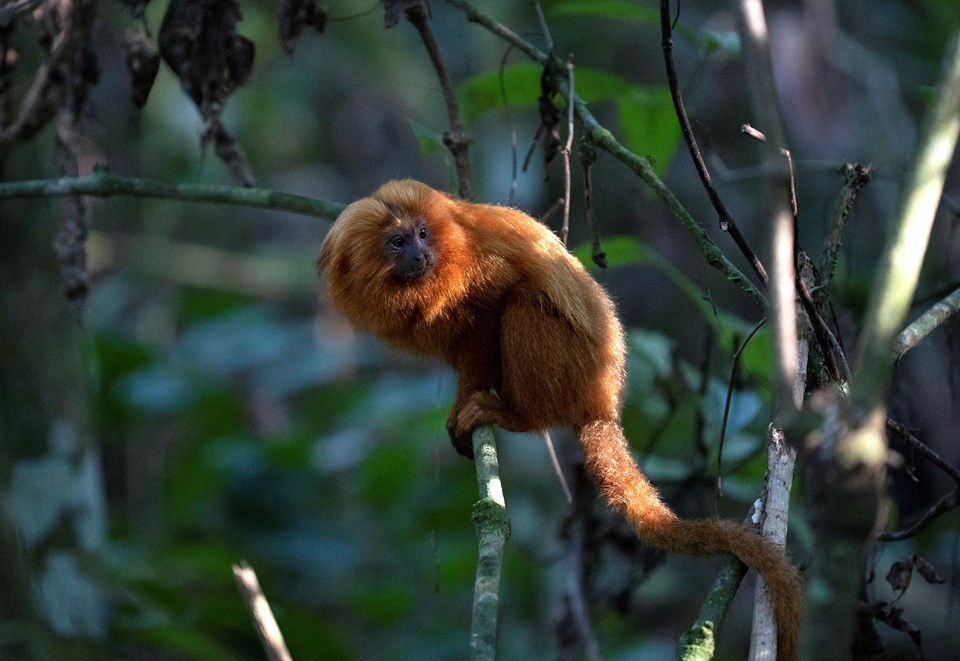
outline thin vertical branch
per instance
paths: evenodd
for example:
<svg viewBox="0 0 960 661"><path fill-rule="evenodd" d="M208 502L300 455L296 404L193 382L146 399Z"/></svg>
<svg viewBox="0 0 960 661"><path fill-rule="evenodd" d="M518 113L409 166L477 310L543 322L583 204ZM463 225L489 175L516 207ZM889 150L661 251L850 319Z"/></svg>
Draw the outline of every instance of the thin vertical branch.
<svg viewBox="0 0 960 661"><path fill-rule="evenodd" d="M836 204L835 216L825 238L818 270L822 286L829 285L835 273L838 253L847 219L853 204L860 190L869 183L871 176L871 167L847 163L843 169L845 182Z"/></svg>
<svg viewBox="0 0 960 661"><path fill-rule="evenodd" d="M574 136L574 104L568 101L567 106L567 140L561 151L564 167L563 219L560 236L562 242L566 245L569 233L569 222L572 184L571 165L571 155ZM567 76L569 93L571 98L575 95L573 65L569 59L565 64Z"/></svg>
<svg viewBox="0 0 960 661"><path fill-rule="evenodd" d="M507 200L508 207L514 204L518 182L518 145L516 125L511 109L504 78L504 73L509 56L514 49L512 44L509 43L501 59L499 70L499 82L501 95L506 113L510 131L511 149L511 179L510 188Z"/></svg>
<svg viewBox="0 0 960 661"><path fill-rule="evenodd" d="M436 71L446 105L451 128L444 135L444 143L452 154L457 172L460 197L465 200L473 200L470 168L468 152L469 139L460 119L457 100L452 82L441 57L439 49L429 24L427 12L423 3L419 3L405 10L406 17L418 31Z"/></svg>
<svg viewBox="0 0 960 661"><path fill-rule="evenodd" d="M596 150L592 144L585 140L581 140L580 146L581 164L584 189L584 200L587 223L590 232L592 248L591 255L593 263L602 268L607 268L606 255L601 246L594 207L592 172L597 157Z"/></svg>
<svg viewBox="0 0 960 661"><path fill-rule="evenodd" d="M739 230L734 220L727 210L715 188L696 141L681 95L673 54L672 26L669 11L669 0L661 0L660 8L662 43L669 88L682 134L693 162L710 201L717 213L721 229L729 234L751 266L762 284L767 284L768 275L761 261Z"/></svg>
<svg viewBox="0 0 960 661"><path fill-rule="evenodd" d="M754 326L734 353L728 383L717 448L717 470L715 478L715 489L717 510L719 511L719 506L722 495L721 481L722 477L722 458L724 445L733 395L733 390L738 377L742 353L755 335L766 322L767 318L763 316Z"/></svg>
<svg viewBox="0 0 960 661"><path fill-rule="evenodd" d="M545 42L547 53L554 53L554 44L552 36L544 14L540 0L534 0L533 5L539 21Z"/></svg>
<svg viewBox="0 0 960 661"><path fill-rule="evenodd" d="M510 535L510 523L506 511L499 471L493 428L488 426L476 429L472 436L476 471L480 500L474 505L473 518L478 537L479 554L475 584L470 643L470 657L472 661L493 661L496 657L496 638L499 602L499 588L503 556L505 544Z"/></svg>
<svg viewBox="0 0 960 661"><path fill-rule="evenodd" d="M762 528L763 537L777 544L786 538L787 512L795 453L782 439L782 432L793 418L802 400L803 388L799 380L804 376L806 351L802 351L797 332L795 218L790 173L780 150L786 143L774 84L767 27L761 0L738 0L737 20L750 86L752 107L758 121L771 135L762 148L762 166L766 176L765 189L770 228L770 311L774 340L776 385L774 418L768 439L767 481L765 502L779 502L784 507L777 516L769 518L761 512L761 521L769 521ZM760 579L756 593L750 659L771 658L777 647L772 610L766 589Z"/></svg>

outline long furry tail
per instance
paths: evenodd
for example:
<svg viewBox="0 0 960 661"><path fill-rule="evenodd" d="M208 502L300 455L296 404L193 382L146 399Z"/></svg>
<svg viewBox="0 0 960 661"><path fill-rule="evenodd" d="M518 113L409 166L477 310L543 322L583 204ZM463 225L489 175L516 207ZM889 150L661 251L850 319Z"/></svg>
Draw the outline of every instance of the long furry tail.
<svg viewBox="0 0 960 661"><path fill-rule="evenodd" d="M804 606L800 576L780 550L751 529L736 522L718 519L681 520L661 499L657 490L642 473L630 453L619 422L602 420L584 425L579 432L580 443L585 456L587 470L593 477L606 502L624 515L641 539L664 551L693 555L709 555L732 553L763 576L770 592L777 629L777 661L788 661L796 658Z"/></svg>

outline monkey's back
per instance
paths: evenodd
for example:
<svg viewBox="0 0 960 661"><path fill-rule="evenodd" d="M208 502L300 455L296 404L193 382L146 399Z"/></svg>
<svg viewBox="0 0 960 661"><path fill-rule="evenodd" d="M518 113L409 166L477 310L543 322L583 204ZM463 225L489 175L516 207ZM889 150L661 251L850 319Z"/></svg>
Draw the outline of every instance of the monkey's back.
<svg viewBox="0 0 960 661"><path fill-rule="evenodd" d="M573 257L550 229L522 212L502 207L472 204L466 222L475 245L503 260L519 275L505 297L499 317L500 358L502 379L497 392L509 408L520 411L530 417L534 429L565 425L579 426L597 418L618 420L625 377L623 331L611 299L577 259Z"/></svg>

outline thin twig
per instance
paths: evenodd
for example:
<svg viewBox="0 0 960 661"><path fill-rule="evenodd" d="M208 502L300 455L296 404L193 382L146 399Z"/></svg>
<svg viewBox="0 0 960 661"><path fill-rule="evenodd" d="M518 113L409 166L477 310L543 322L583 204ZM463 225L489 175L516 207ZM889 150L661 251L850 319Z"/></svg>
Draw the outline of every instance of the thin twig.
<svg viewBox="0 0 960 661"><path fill-rule="evenodd" d="M252 618L266 655L269 661L291 661L291 656L287 648L281 631L278 625L267 600L263 593L255 572L246 562L233 566L233 572L238 588Z"/></svg>
<svg viewBox="0 0 960 661"><path fill-rule="evenodd" d="M715 478L715 489L716 505L718 513L722 494L721 482L722 476L722 464L723 450L734 388L739 371L741 355L751 340L767 321L767 317L762 317L754 326L734 353L728 383L717 447L717 466Z"/></svg>
<svg viewBox="0 0 960 661"><path fill-rule="evenodd" d="M943 496L933 505L912 525L908 528L900 531L880 533L877 537L877 541L900 541L914 537L936 519L940 515L957 508L960 503L960 486L951 492Z"/></svg>
<svg viewBox="0 0 960 661"><path fill-rule="evenodd" d="M429 25L427 12L422 1L405 10L406 16L418 31L436 71L440 83L450 122L450 130L444 133L444 143L452 154L457 172L460 197L465 200L473 200L468 150L469 139L459 117L459 109L453 84L441 57L438 46Z"/></svg>
<svg viewBox="0 0 960 661"><path fill-rule="evenodd" d="M587 223L591 238L591 256L593 263L602 268L607 268L606 254L602 248L599 236L599 230L596 220L593 193L593 183L592 178L593 166L597 157L596 150L592 144L585 140L580 140L581 167L584 189L584 202Z"/></svg>
<svg viewBox="0 0 960 661"><path fill-rule="evenodd" d="M505 110L510 131L511 147L511 181L507 201L508 207L514 204L518 183L518 143L516 125L511 109L504 78L504 73L508 59L514 48L513 44L508 44L501 59L498 73L500 90Z"/></svg>
<svg viewBox="0 0 960 661"><path fill-rule="evenodd" d="M573 499L572 492L563 471L558 457L556 451L555 445L552 440L549 430L544 430L542 432L551 463L563 491L568 504L572 503Z"/></svg>
<svg viewBox="0 0 960 661"><path fill-rule="evenodd" d="M870 182L871 174L871 167L847 163L842 167L845 181L837 201L834 219L824 240L820 262L818 266L820 285L826 286L830 284L835 273L838 253L847 219L857 196L860 190Z"/></svg>
<svg viewBox="0 0 960 661"><path fill-rule="evenodd" d="M950 476L957 485L953 491L943 496L907 529L881 533L876 538L881 541L897 541L913 537L925 528L940 515L957 507L960 503L960 470L948 463L927 445L921 441L902 424L888 418L886 422L887 431L904 441L914 450L926 458Z"/></svg>
<svg viewBox="0 0 960 661"><path fill-rule="evenodd" d="M839 383L846 383L849 379L850 373L843 350L839 343L820 313L802 276L801 270L798 265L796 272L796 286L800 303L809 320L828 369L832 378Z"/></svg>
<svg viewBox="0 0 960 661"><path fill-rule="evenodd" d="M922 455L947 474L960 488L960 470L947 462L937 453L927 445L921 441L904 425L894 420L888 418L886 422L886 428L888 432L892 433L905 442L914 450Z"/></svg>
<svg viewBox="0 0 960 661"><path fill-rule="evenodd" d="M905 353L914 347L928 335L945 322L960 309L960 288L958 288L927 310L899 334L896 340L894 354L895 360L899 361Z"/></svg>
<svg viewBox="0 0 960 661"><path fill-rule="evenodd" d="M541 31L545 40L545 43L548 53L554 53L554 44L552 36L544 14L540 0L534 0L533 5L541 26Z"/></svg>
<svg viewBox="0 0 960 661"><path fill-rule="evenodd" d="M723 203L714 185L695 138L681 95L673 54L672 26L669 11L669 0L661 0L660 8L662 43L668 83L676 114L680 124L681 132L701 181L713 206L717 213L721 229L729 234L757 275L761 283L765 285L768 280L768 275L760 259L744 237Z"/></svg>
<svg viewBox="0 0 960 661"><path fill-rule="evenodd" d="M592 623L585 593L584 576L584 552L586 532L586 513L582 512L580 503L586 499L578 495L577 504L574 504L576 517L572 525L568 526L569 531L568 556L566 560L569 566L566 576L565 597L566 609L576 634L576 641L581 645L583 656L589 661L601 661L602 657ZM577 491L583 491L581 485Z"/></svg>
<svg viewBox="0 0 960 661"><path fill-rule="evenodd" d="M566 245L569 233L569 222L571 199L572 180L571 169L571 155L574 136L574 105L568 101L567 106L567 140L561 151L564 168L564 197L563 220L560 237L565 246ZM574 96L574 77L572 61L568 59L565 65L570 96Z"/></svg>

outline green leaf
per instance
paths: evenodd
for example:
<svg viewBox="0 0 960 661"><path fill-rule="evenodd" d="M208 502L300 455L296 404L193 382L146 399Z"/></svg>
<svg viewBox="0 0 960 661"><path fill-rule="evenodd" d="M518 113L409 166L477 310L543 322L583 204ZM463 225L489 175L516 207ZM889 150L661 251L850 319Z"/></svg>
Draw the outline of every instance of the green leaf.
<svg viewBox="0 0 960 661"><path fill-rule="evenodd" d="M602 17L633 21L653 25L660 25L660 10L628 0L568 0L552 5L548 10L548 16L553 17L570 17L585 16ZM674 27L675 31L692 44L697 44L697 39L695 32L679 21Z"/></svg>
<svg viewBox="0 0 960 661"><path fill-rule="evenodd" d="M588 67L576 67L574 85L576 95L588 104L613 103L617 112L626 147L638 155L652 157L656 173L663 174L676 148L680 135L679 125L675 117L668 87L635 85L615 74ZM482 113L504 105L505 96L511 107L536 107L539 98L542 69L539 65L523 64L505 68L502 72L485 72L464 81L458 88L458 98L463 119L468 125Z"/></svg>
<svg viewBox="0 0 960 661"><path fill-rule="evenodd" d="M469 125L481 114L494 108L500 107L507 103L511 106L536 106L540 93L540 79L542 72L542 66L535 64L521 64L507 67L500 71L490 71L478 74L464 81L458 86L457 94L462 120Z"/></svg>
<svg viewBox="0 0 960 661"><path fill-rule="evenodd" d="M621 235L603 239L602 247L607 257L607 263L609 267L613 267L634 264L644 264L650 261L650 249L646 244L632 237ZM573 255L588 267L592 264L592 245L583 243L572 251Z"/></svg>
<svg viewBox="0 0 960 661"><path fill-rule="evenodd" d="M442 147L443 147L443 138L442 134L408 118L407 122L416 138L421 156L426 155Z"/></svg>
<svg viewBox="0 0 960 661"><path fill-rule="evenodd" d="M733 31L716 31L708 30L704 32L703 43L708 52L720 51L735 57L739 57L742 51L740 39L738 33Z"/></svg>
<svg viewBox="0 0 960 661"><path fill-rule="evenodd" d="M663 176L676 149L681 133L669 90L666 86L631 86L617 100L619 118L624 137L624 145L631 151L642 156L649 156L658 175Z"/></svg>
<svg viewBox="0 0 960 661"><path fill-rule="evenodd" d="M753 336L740 355L742 373L748 374L758 382L763 389L771 388L774 381L774 370L772 358L773 352L773 342L771 325L768 323ZM743 341L742 335L739 341Z"/></svg>
<svg viewBox="0 0 960 661"><path fill-rule="evenodd" d="M625 0L569 0L554 4L548 9L550 16L578 16L582 15L612 17L623 19L637 20L646 23L659 24L660 19L659 10L643 5Z"/></svg>

